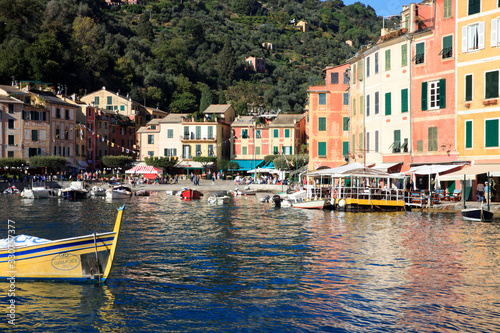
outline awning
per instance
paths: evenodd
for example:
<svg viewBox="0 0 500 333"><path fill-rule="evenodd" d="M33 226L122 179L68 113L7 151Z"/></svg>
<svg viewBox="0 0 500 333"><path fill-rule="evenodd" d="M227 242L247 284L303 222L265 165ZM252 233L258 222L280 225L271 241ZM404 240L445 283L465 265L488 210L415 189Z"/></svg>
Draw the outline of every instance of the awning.
<svg viewBox="0 0 500 333"><path fill-rule="evenodd" d="M264 160L234 160L230 161L233 162L238 163L239 167L238 170L241 171L249 171L259 167L264 163Z"/></svg>
<svg viewBox="0 0 500 333"><path fill-rule="evenodd" d="M158 174L144 174L143 177L147 179L156 179L157 175Z"/></svg>
<svg viewBox="0 0 500 333"><path fill-rule="evenodd" d="M154 167L155 166L150 166L143 163L142 163L130 169L125 171L126 174L154 174L163 173L163 171Z"/></svg>
<svg viewBox="0 0 500 333"><path fill-rule="evenodd" d="M69 164L66 166L77 169L80 167L78 165L70 164Z"/></svg>
<svg viewBox="0 0 500 333"><path fill-rule="evenodd" d="M440 177L440 181L449 181L464 180L464 175L467 180L474 180L478 174L485 174L490 172L490 176L500 176L500 164L477 164L470 166L466 167L458 171L441 176Z"/></svg>
<svg viewBox="0 0 500 333"><path fill-rule="evenodd" d="M362 168L365 167L361 164L359 163L350 163L352 164L347 164L339 167L326 169L319 170L311 172L307 174L313 176L325 175L329 175L340 174L345 172L351 170Z"/></svg>
<svg viewBox="0 0 500 333"><path fill-rule="evenodd" d="M404 162L383 162L385 163L380 163L372 167L372 169L381 170L379 171L389 172L388 170L402 164ZM399 170L398 171L399 173Z"/></svg>
<svg viewBox="0 0 500 333"><path fill-rule="evenodd" d="M191 161L187 160L183 160L181 161L175 165L176 168L191 169L204 169L204 167L202 163L200 162ZM211 162L207 164L206 167L212 167L210 166L214 163Z"/></svg>
<svg viewBox="0 0 500 333"><path fill-rule="evenodd" d="M406 174L414 173L418 175L428 175L432 174L441 173L454 169L463 167L461 166L463 165L458 165L454 164L456 165L425 165L414 167L411 168Z"/></svg>
<svg viewBox="0 0 500 333"><path fill-rule="evenodd" d="M79 161L79 165L84 168L88 168L90 166L86 163L88 162L83 161Z"/></svg>

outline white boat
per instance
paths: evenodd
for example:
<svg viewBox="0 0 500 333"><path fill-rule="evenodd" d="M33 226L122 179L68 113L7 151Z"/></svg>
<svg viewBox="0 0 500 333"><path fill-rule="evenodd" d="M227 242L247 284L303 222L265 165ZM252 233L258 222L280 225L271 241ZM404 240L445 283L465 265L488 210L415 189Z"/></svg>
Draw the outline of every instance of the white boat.
<svg viewBox="0 0 500 333"><path fill-rule="evenodd" d="M130 198L132 195L132 190L128 187L121 185L117 185L119 186L114 186L113 188L106 191L106 198L111 199L117 199Z"/></svg>
<svg viewBox="0 0 500 333"><path fill-rule="evenodd" d="M91 191L91 195L94 197L99 197L106 196L106 190L104 188L96 186L93 186L92 190Z"/></svg>
<svg viewBox="0 0 500 333"><path fill-rule="evenodd" d="M16 186L12 185L14 186L10 186L2 192L4 193L2 194L20 194L20 193L19 189Z"/></svg>
<svg viewBox="0 0 500 333"><path fill-rule="evenodd" d="M37 198L49 198L54 196L54 192L53 189L48 188L44 183L37 182L33 182L31 186L31 188L26 188L21 192L21 196L24 198L34 199Z"/></svg>
<svg viewBox="0 0 500 333"><path fill-rule="evenodd" d="M314 200L313 198L313 200L297 202L292 204L293 209L294 208L309 209L323 209L325 206L326 199L320 199Z"/></svg>
<svg viewBox="0 0 500 333"><path fill-rule="evenodd" d="M216 193L214 196L210 196L208 199L208 202L214 204L225 204L229 202L230 197L225 195L223 196L221 196Z"/></svg>
<svg viewBox="0 0 500 333"><path fill-rule="evenodd" d="M255 190L250 190L248 186L246 186L243 191L238 188L237 187L233 193L233 195L237 196L246 195L256 195L257 191Z"/></svg>
<svg viewBox="0 0 500 333"><path fill-rule="evenodd" d="M84 199L88 198L89 194L89 192L85 187L83 182L81 181L73 181L70 186L70 187L60 190L59 195L65 199L73 199L71 200L80 199Z"/></svg>

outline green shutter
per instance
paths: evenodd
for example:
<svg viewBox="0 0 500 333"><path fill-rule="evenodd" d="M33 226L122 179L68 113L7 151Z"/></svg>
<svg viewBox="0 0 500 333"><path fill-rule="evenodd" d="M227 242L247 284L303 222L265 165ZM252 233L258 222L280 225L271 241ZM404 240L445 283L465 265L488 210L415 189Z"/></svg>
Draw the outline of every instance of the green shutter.
<svg viewBox="0 0 500 333"><path fill-rule="evenodd" d="M348 131L349 129L349 117L343 117L343 131Z"/></svg>
<svg viewBox="0 0 500 333"><path fill-rule="evenodd" d="M285 138L289 138L290 136L290 129L285 129Z"/></svg>
<svg viewBox="0 0 500 333"><path fill-rule="evenodd" d="M429 127L428 130L428 151L437 151L437 127Z"/></svg>
<svg viewBox="0 0 500 333"><path fill-rule="evenodd" d="M321 156L326 156L326 142L318 142L318 156L323 157Z"/></svg>
<svg viewBox="0 0 500 333"><path fill-rule="evenodd" d="M398 147L401 141L401 131L399 130L395 130L394 133L394 146L397 147Z"/></svg>
<svg viewBox="0 0 500 333"><path fill-rule="evenodd" d="M401 92L401 113L408 112L408 89L402 89Z"/></svg>
<svg viewBox="0 0 500 333"><path fill-rule="evenodd" d="M403 44L401 47L401 65L402 67L407 65L407 60L408 56L407 55L407 44Z"/></svg>
<svg viewBox="0 0 500 333"><path fill-rule="evenodd" d="M494 72L489 72L485 74L486 83L485 92L485 98L498 98L499 96L499 71L492 71Z"/></svg>
<svg viewBox="0 0 500 333"><path fill-rule="evenodd" d="M273 134L274 138L278 138L279 136L279 129L274 129L274 136Z"/></svg>
<svg viewBox="0 0 500 333"><path fill-rule="evenodd" d="M495 119L491 120L486 120L485 123L485 147L498 147L499 145L499 121L498 119Z"/></svg>
<svg viewBox="0 0 500 333"><path fill-rule="evenodd" d="M421 107L422 111L426 111L427 109L427 82L422 82L421 97Z"/></svg>
<svg viewBox="0 0 500 333"><path fill-rule="evenodd" d="M390 92L385 94L385 115L391 115L391 94Z"/></svg>
<svg viewBox="0 0 500 333"><path fill-rule="evenodd" d="M465 100L468 101L472 101L472 75L466 75L465 78Z"/></svg>
<svg viewBox="0 0 500 333"><path fill-rule="evenodd" d="M465 148L472 148L472 121L466 121L465 132Z"/></svg>
<svg viewBox="0 0 500 333"><path fill-rule="evenodd" d="M342 153L344 156L349 154L349 142L343 142L343 149Z"/></svg>
<svg viewBox="0 0 500 333"><path fill-rule="evenodd" d="M440 79L439 82L439 108L441 109L446 108L446 79Z"/></svg>
<svg viewBox="0 0 500 333"><path fill-rule="evenodd" d="M318 131L326 131L326 118L324 117L319 117L318 120Z"/></svg>
<svg viewBox="0 0 500 333"><path fill-rule="evenodd" d="M353 134L352 137L352 153L354 156L355 152L355 134Z"/></svg>
<svg viewBox="0 0 500 333"><path fill-rule="evenodd" d="M443 14L443 18L446 19L451 17L451 0L444 0L444 7Z"/></svg>
<svg viewBox="0 0 500 333"><path fill-rule="evenodd" d="M352 104L353 115L356 115L356 99L353 99L353 106Z"/></svg>
<svg viewBox="0 0 500 333"><path fill-rule="evenodd" d="M386 50L385 53L385 70L389 70L391 69L391 65L390 63L391 59L391 55L390 50Z"/></svg>

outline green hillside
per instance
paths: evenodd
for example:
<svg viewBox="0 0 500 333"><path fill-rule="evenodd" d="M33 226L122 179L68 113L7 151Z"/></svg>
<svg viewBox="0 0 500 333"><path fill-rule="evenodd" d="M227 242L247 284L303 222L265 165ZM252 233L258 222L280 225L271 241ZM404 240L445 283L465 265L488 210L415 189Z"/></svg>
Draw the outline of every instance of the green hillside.
<svg viewBox="0 0 500 333"><path fill-rule="evenodd" d="M82 95L105 86L110 90L130 95L134 100L172 112L192 112L202 110L211 103L231 102L240 114L245 114L250 108L280 109L284 112L301 112L305 104L307 87L312 84L321 84L321 70L328 65L338 65L353 55L359 47L369 43L378 37L382 22L371 7L358 3L346 7L341 0L327 1L312 0L302 1L271 0L267 1L246 0L212 1L147 1L140 5L107 6L104 1L78 0L0 0L0 83L9 84L13 78L19 81L39 81L67 87L66 93ZM266 73L256 73L247 69L244 60L248 56L263 57L266 62ZM310 31L302 32L291 22L307 21ZM272 43L276 49L270 50L263 47L262 43ZM345 40L353 40L353 48L346 44Z"/></svg>

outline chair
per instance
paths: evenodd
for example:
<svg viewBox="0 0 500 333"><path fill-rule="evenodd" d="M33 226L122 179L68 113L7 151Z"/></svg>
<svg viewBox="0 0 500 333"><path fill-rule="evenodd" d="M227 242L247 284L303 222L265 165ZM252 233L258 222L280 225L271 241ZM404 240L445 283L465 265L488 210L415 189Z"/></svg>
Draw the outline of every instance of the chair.
<svg viewBox="0 0 500 333"><path fill-rule="evenodd" d="M460 201L461 199L461 189L455 189L453 193L452 200L455 201Z"/></svg>

